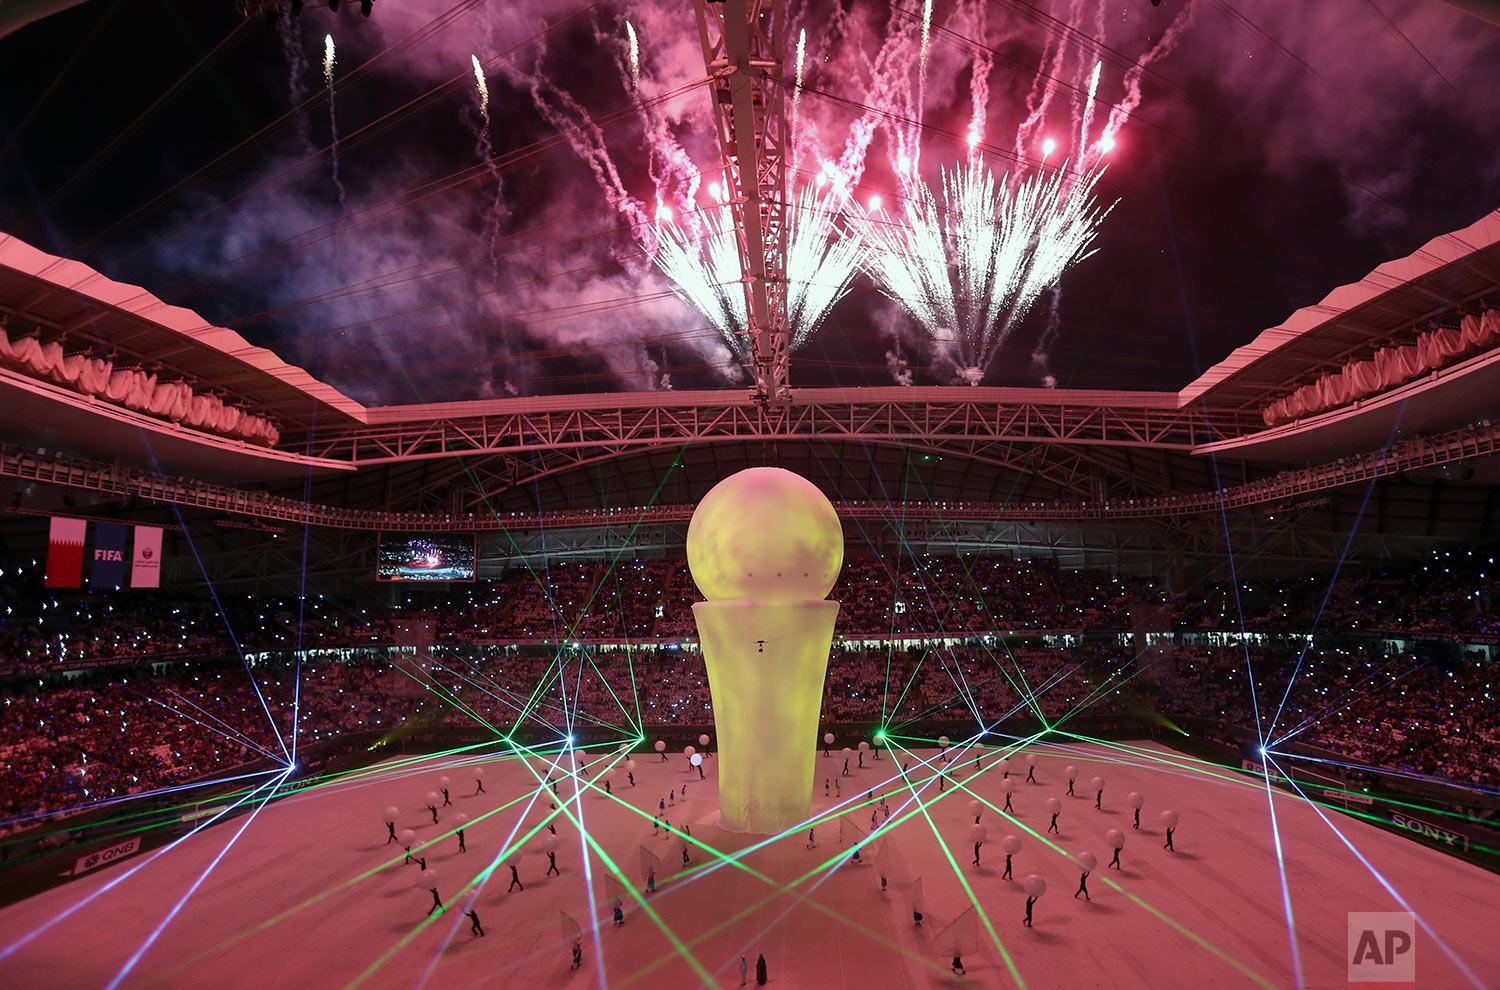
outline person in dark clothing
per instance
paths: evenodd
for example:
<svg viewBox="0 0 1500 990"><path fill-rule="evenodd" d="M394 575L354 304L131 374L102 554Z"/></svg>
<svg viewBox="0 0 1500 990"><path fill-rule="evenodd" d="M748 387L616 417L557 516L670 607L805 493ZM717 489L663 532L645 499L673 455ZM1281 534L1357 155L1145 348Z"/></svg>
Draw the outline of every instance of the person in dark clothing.
<svg viewBox="0 0 1500 990"><path fill-rule="evenodd" d="M861 751L858 755L858 767L863 770L863 752Z"/></svg>
<svg viewBox="0 0 1500 990"><path fill-rule="evenodd" d="M690 865L689 853L685 844L682 849L682 860L685 867Z"/></svg>
<svg viewBox="0 0 1500 990"><path fill-rule="evenodd" d="M419 873L426 872L427 866L426 868L425 857L413 857L419 868Z"/></svg>
<svg viewBox="0 0 1500 990"><path fill-rule="evenodd" d="M549 867L544 875L560 875L560 871L557 866L555 857L556 853L548 850Z"/></svg>
<svg viewBox="0 0 1500 990"><path fill-rule="evenodd" d="M512 875L512 879L507 891L509 893L516 889L524 890L524 886L519 879L517 868L515 864L508 864Z"/></svg>
<svg viewBox="0 0 1500 990"><path fill-rule="evenodd" d="M475 797L480 793L484 793L485 791L482 779L476 777L476 786Z"/></svg>
<svg viewBox="0 0 1500 990"><path fill-rule="evenodd" d="M849 776L850 774L849 760L846 758L841 774L841 776Z"/></svg>
<svg viewBox="0 0 1500 990"><path fill-rule="evenodd" d="M399 841L394 826L394 822L386 821L389 835L387 842L387 844L394 841Z"/></svg>
<svg viewBox="0 0 1500 990"><path fill-rule="evenodd" d="M1028 927L1032 927L1032 908L1037 898L1028 895L1025 907L1025 915L1024 924Z"/></svg>
<svg viewBox="0 0 1500 990"><path fill-rule="evenodd" d="M1113 857L1109 865L1118 869L1122 869L1120 862L1119 863L1120 848L1115 848Z"/></svg>
<svg viewBox="0 0 1500 990"><path fill-rule="evenodd" d="M607 778L604 782L606 793L612 795L612 790L610 781Z"/></svg>
<svg viewBox="0 0 1500 990"><path fill-rule="evenodd" d="M1005 868L1001 879L1012 879L1012 859L1011 854L1006 854L1005 864Z"/></svg>
<svg viewBox="0 0 1500 990"><path fill-rule="evenodd" d="M476 911L465 911L465 915L471 919L471 934L482 938L485 934Z"/></svg>
<svg viewBox="0 0 1500 990"><path fill-rule="evenodd" d="M669 762L669 758L663 750L660 755L660 762Z"/></svg>
<svg viewBox="0 0 1500 990"><path fill-rule="evenodd" d="M960 955L954 955L951 967L954 973L961 976L966 974Z"/></svg>
<svg viewBox="0 0 1500 990"><path fill-rule="evenodd" d="M1139 829L1140 825L1140 808L1136 808L1134 811L1134 821L1133 828Z"/></svg>
<svg viewBox="0 0 1500 990"><path fill-rule="evenodd" d="M624 924L624 917L623 913L622 902L617 898L614 904L613 913L613 921L616 926L620 926Z"/></svg>
<svg viewBox="0 0 1500 990"><path fill-rule="evenodd" d="M1030 765L1028 769L1028 773L1027 782L1033 783L1037 783L1034 776L1034 765Z"/></svg>
<svg viewBox="0 0 1500 990"><path fill-rule="evenodd" d="M627 774L631 788L636 786L633 775L633 771L628 771Z"/></svg>
<svg viewBox="0 0 1500 990"><path fill-rule="evenodd" d="M1102 788L1096 792L1096 810L1102 810Z"/></svg>
<svg viewBox="0 0 1500 990"><path fill-rule="evenodd" d="M1051 817L1051 822L1046 832L1060 834L1057 825L1058 813L1053 813Z"/></svg>
<svg viewBox="0 0 1500 990"><path fill-rule="evenodd" d="M1004 811L1008 813L1013 812L1012 801L1012 793L1007 792L1005 796L1006 800L1005 801Z"/></svg>
<svg viewBox="0 0 1500 990"><path fill-rule="evenodd" d="M466 852L466 848L464 830L461 828L457 830L456 834L458 841L460 853Z"/></svg>
<svg viewBox="0 0 1500 990"><path fill-rule="evenodd" d="M974 858L973 863L976 867L980 865L980 850L982 843L977 840L974 844Z"/></svg>
<svg viewBox="0 0 1500 990"><path fill-rule="evenodd" d="M1170 851L1175 851L1173 843L1173 837L1174 829L1170 827L1166 829L1166 841L1163 848Z"/></svg>
<svg viewBox="0 0 1500 990"><path fill-rule="evenodd" d="M1070 796L1074 796L1074 778L1069 776L1067 794Z"/></svg>
<svg viewBox="0 0 1500 990"><path fill-rule="evenodd" d="M921 911L913 910L914 927L921 927L923 919L923 915Z"/></svg>
<svg viewBox="0 0 1500 990"><path fill-rule="evenodd" d="M1074 896L1075 898L1082 893L1086 900L1091 900L1087 887L1086 882L1089 875L1089 871L1085 870L1081 874L1079 887Z"/></svg>
<svg viewBox="0 0 1500 990"><path fill-rule="evenodd" d="M432 824L438 824L438 818L437 807L433 805L427 805L432 816Z"/></svg>
<svg viewBox="0 0 1500 990"><path fill-rule="evenodd" d="M557 835L555 824L549 822L548 826L549 832L554 835Z"/></svg>
<svg viewBox="0 0 1500 990"><path fill-rule="evenodd" d="M703 769L701 763L697 768L700 776L700 780L706 780Z"/></svg>
<svg viewBox="0 0 1500 990"><path fill-rule="evenodd" d="M572 956L572 961L570 969L576 970L582 966L582 957L581 938L574 941L571 952Z"/></svg>
<svg viewBox="0 0 1500 990"><path fill-rule="evenodd" d="M763 954L759 954L757 959L756 966L756 979L757 985L766 985L768 980L767 967Z"/></svg>
<svg viewBox="0 0 1500 990"><path fill-rule="evenodd" d="M449 793L449 789L446 787L441 788L443 796L443 807L451 806L451 799Z"/></svg>
<svg viewBox="0 0 1500 990"><path fill-rule="evenodd" d="M426 915L430 916L433 912L442 910L443 906L436 887L431 887L430 891L433 897L433 904Z"/></svg>

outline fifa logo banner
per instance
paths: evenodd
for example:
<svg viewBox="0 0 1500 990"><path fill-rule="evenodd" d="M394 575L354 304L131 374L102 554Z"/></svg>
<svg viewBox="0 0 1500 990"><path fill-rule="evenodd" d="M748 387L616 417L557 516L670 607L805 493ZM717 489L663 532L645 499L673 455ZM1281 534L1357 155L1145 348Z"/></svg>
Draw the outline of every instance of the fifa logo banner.
<svg viewBox="0 0 1500 990"><path fill-rule="evenodd" d="M129 528L124 524L98 523L95 527L95 534L90 581L92 585L109 588L119 587L124 584L126 542Z"/></svg>
<svg viewBox="0 0 1500 990"><path fill-rule="evenodd" d="M81 583L83 554L87 527L87 520L56 517L50 519L49 546L44 583L45 587L79 587Z"/></svg>
<svg viewBox="0 0 1500 990"><path fill-rule="evenodd" d="M131 581L131 587L159 588L160 584L162 532L161 527L136 526L135 531Z"/></svg>

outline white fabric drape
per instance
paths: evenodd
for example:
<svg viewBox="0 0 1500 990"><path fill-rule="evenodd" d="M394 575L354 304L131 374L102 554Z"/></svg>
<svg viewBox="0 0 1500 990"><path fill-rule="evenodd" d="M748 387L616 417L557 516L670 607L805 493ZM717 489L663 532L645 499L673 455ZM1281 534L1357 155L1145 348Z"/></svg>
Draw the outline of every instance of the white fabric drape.
<svg viewBox="0 0 1500 990"><path fill-rule="evenodd" d="M157 376L137 369L116 369L111 361L83 353L66 355L60 342L41 343L34 337L23 337L12 341L0 327L0 364L73 388L85 395L102 398L125 407L195 428L273 447L279 440L279 429L268 419L244 411L210 394L196 392L187 383L179 381L159 382Z"/></svg>
<svg viewBox="0 0 1500 990"><path fill-rule="evenodd" d="M1264 407L1262 413L1266 426L1273 426L1340 407L1400 385L1419 375L1444 367L1500 344L1500 310L1489 309L1480 314L1464 315L1458 328L1440 328L1421 333L1414 344L1383 348L1368 359L1351 362L1338 372L1327 374Z"/></svg>

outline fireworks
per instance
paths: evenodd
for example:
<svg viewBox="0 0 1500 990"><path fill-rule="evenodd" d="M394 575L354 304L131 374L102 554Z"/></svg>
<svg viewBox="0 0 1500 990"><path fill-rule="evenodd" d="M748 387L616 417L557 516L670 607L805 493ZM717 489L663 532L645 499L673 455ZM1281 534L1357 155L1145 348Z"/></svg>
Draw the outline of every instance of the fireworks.
<svg viewBox="0 0 1500 990"><path fill-rule="evenodd" d="M792 109L790 129L788 137L792 144L794 157L796 148L798 119L803 82L806 40L806 32L805 28L800 31L796 54L795 71L795 82L792 94Z"/></svg>
<svg viewBox="0 0 1500 990"><path fill-rule="evenodd" d="M978 385L1001 342L1044 292L1072 265L1085 258L1108 208L1101 208L1093 193L1103 168L1070 175L1065 168L1017 181L1008 175L997 178L977 154L942 176L942 200L921 180L910 181L903 206L896 217L877 210L851 210L853 226L868 249L862 256L863 266L886 294L901 305L933 337L940 358L953 366L958 380Z"/></svg>
<svg viewBox="0 0 1500 990"><path fill-rule="evenodd" d="M488 121L489 99L489 93L484 73L477 55L471 55L471 62L475 77L480 104L480 112Z"/></svg>
<svg viewBox="0 0 1500 990"><path fill-rule="evenodd" d="M729 206L721 201L709 207L684 213L684 224L672 223L673 210L664 204L658 204L654 261L675 285L678 295L704 315L742 361L750 360L751 350L743 275ZM862 246L857 238L840 234L834 198L809 186L801 192L789 215L787 258L787 311L790 348L801 347L821 325L834 304L845 295L860 266ZM720 200L721 186L711 187L715 200Z"/></svg>
<svg viewBox="0 0 1500 990"><path fill-rule="evenodd" d="M323 67L329 104L331 176L342 212L346 207L346 194L339 175L338 144L338 134L333 76L333 70L335 63L335 47L333 37L329 33L325 38L325 49Z"/></svg>
<svg viewBox="0 0 1500 990"><path fill-rule="evenodd" d="M632 91L639 91L640 75L640 57L638 39L632 24L627 20L625 24L628 39L629 53L629 61Z"/></svg>

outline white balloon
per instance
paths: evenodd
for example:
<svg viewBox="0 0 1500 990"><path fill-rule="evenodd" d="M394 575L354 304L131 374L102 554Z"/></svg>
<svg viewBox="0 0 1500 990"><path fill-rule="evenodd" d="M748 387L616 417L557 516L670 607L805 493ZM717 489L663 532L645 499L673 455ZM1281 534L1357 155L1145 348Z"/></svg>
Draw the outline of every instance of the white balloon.
<svg viewBox="0 0 1500 990"><path fill-rule="evenodd" d="M414 886L421 888L430 888L435 886L437 881L437 872L431 868L420 873L413 881Z"/></svg>
<svg viewBox="0 0 1500 990"><path fill-rule="evenodd" d="M657 740L654 745L654 750L660 753L664 751L666 747L666 743L662 740Z"/></svg>
<svg viewBox="0 0 1500 990"><path fill-rule="evenodd" d="M549 833L544 837L542 845L544 850L548 852L556 852L560 845L560 837Z"/></svg>
<svg viewBox="0 0 1500 990"><path fill-rule="evenodd" d="M472 777L477 780L483 777L485 768L476 766L471 770Z"/></svg>
<svg viewBox="0 0 1500 990"><path fill-rule="evenodd" d="M1033 898L1038 898L1044 894L1047 888L1046 881L1042 876L1035 874L1031 874L1026 877L1022 883L1023 888L1028 895Z"/></svg>
<svg viewBox="0 0 1500 990"><path fill-rule="evenodd" d="M1013 855L1019 852L1022 846L1020 838L1013 834L1007 834L1001 841L1002 849L1008 854Z"/></svg>
<svg viewBox="0 0 1500 990"><path fill-rule="evenodd" d="M415 844L416 834L413 829L405 829L400 832L400 840L405 847L410 847Z"/></svg>
<svg viewBox="0 0 1500 990"><path fill-rule="evenodd" d="M1138 809L1142 807L1144 802L1143 794L1137 792L1131 792L1128 796L1128 801L1131 806Z"/></svg>
<svg viewBox="0 0 1500 990"><path fill-rule="evenodd" d="M451 783L451 779L445 775L438 778L438 783L440 787L449 787Z"/></svg>
<svg viewBox="0 0 1500 990"><path fill-rule="evenodd" d="M1091 872L1097 867L1097 859L1092 852L1080 852L1076 857L1083 870Z"/></svg>
<svg viewBox="0 0 1500 990"><path fill-rule="evenodd" d="M841 752L844 754L850 754L852 751L850 747L843 747Z"/></svg>
<svg viewBox="0 0 1500 990"><path fill-rule="evenodd" d="M630 748L629 743L623 744L618 748L618 752L624 753L628 753Z"/></svg>
<svg viewBox="0 0 1500 990"><path fill-rule="evenodd" d="M1008 772L1011 767L1011 762L1009 758L1005 758L1000 761L999 766L1003 773Z"/></svg>
<svg viewBox="0 0 1500 990"><path fill-rule="evenodd" d="M829 732L824 734L823 739L825 745L831 745L835 738L833 733Z"/></svg>
<svg viewBox="0 0 1500 990"><path fill-rule="evenodd" d="M976 823L970 826L970 830L971 840L975 842L983 842L987 835L987 828L982 824Z"/></svg>
<svg viewBox="0 0 1500 990"><path fill-rule="evenodd" d="M703 762L703 758L702 754L694 753L689 758L690 764L693 766L701 766Z"/></svg>
<svg viewBox="0 0 1500 990"><path fill-rule="evenodd" d="M1034 754L1028 754L1026 757L1026 761L1029 766L1036 766L1038 757Z"/></svg>
<svg viewBox="0 0 1500 990"><path fill-rule="evenodd" d="M1057 797L1047 799L1045 803L1046 810L1052 814L1056 814L1060 813L1062 806L1061 802Z"/></svg>
<svg viewBox="0 0 1500 990"><path fill-rule="evenodd" d="M1069 781L1077 779L1078 771L1076 766L1069 765L1065 769Z"/></svg>
<svg viewBox="0 0 1500 990"><path fill-rule="evenodd" d="M701 734L698 738L698 743L703 746L708 746L710 742L710 737L706 734Z"/></svg>
<svg viewBox="0 0 1500 990"><path fill-rule="evenodd" d="M1119 829L1109 829L1106 834L1106 838L1111 847L1117 849L1121 849L1125 843L1125 836Z"/></svg>
<svg viewBox="0 0 1500 990"><path fill-rule="evenodd" d="M467 814L460 813L455 816L455 822L460 826L465 825L469 820Z"/></svg>
<svg viewBox="0 0 1500 990"><path fill-rule="evenodd" d="M636 762L632 759L630 759L625 762L625 766L628 771L633 771L636 767Z"/></svg>
<svg viewBox="0 0 1500 990"><path fill-rule="evenodd" d="M687 757L692 757L696 751L693 746L689 745L684 748L683 752Z"/></svg>
<svg viewBox="0 0 1500 990"><path fill-rule="evenodd" d="M1005 778L1002 782L1002 786L1005 793L1010 794L1015 792L1017 784L1016 780L1013 778Z"/></svg>
<svg viewBox="0 0 1500 990"><path fill-rule="evenodd" d="M399 816L399 809L395 806L390 806L385 809L384 813L385 817L384 820L393 822Z"/></svg>
<svg viewBox="0 0 1500 990"><path fill-rule="evenodd" d="M1160 820L1164 826L1171 828L1175 828L1179 820L1178 814L1173 811L1168 810L1162 812L1160 816Z"/></svg>
<svg viewBox="0 0 1500 990"><path fill-rule="evenodd" d="M943 735L938 738L938 742L941 747L945 748L949 745L950 741L949 736Z"/></svg>
<svg viewBox="0 0 1500 990"><path fill-rule="evenodd" d="M438 801L438 796L436 792L428 792L426 795L426 800L429 805L435 805Z"/></svg>
<svg viewBox="0 0 1500 990"><path fill-rule="evenodd" d="M1097 790L1102 790L1105 784L1105 779L1101 776L1094 776L1091 781L1092 786Z"/></svg>
<svg viewBox="0 0 1500 990"><path fill-rule="evenodd" d="M864 741L860 741L858 744L858 750L861 752L865 752L869 750L870 746L868 742Z"/></svg>
<svg viewBox="0 0 1500 990"><path fill-rule="evenodd" d="M969 812L977 817L981 815L984 809L983 805L979 800L974 800L969 803Z"/></svg>

